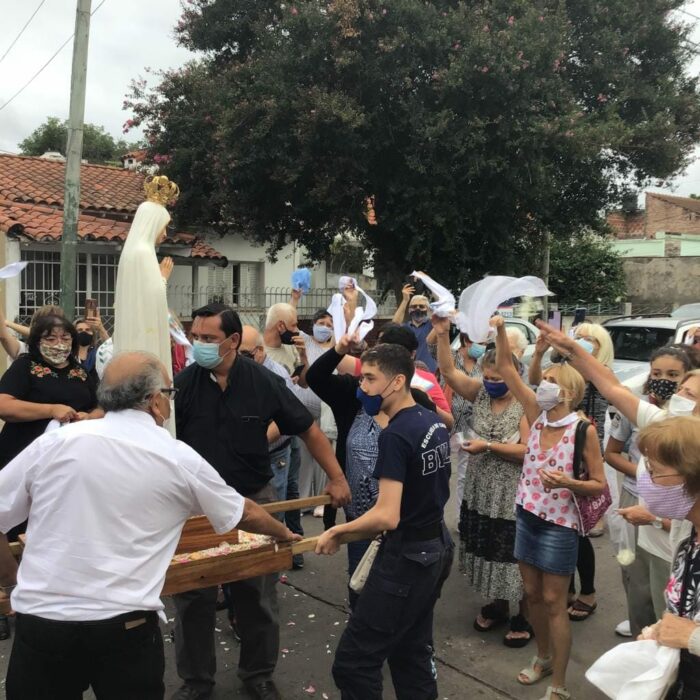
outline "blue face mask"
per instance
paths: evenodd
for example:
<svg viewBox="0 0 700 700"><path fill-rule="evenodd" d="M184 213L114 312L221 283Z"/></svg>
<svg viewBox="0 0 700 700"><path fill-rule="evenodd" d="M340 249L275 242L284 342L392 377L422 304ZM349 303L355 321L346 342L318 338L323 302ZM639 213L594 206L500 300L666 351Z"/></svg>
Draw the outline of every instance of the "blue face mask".
<svg viewBox="0 0 700 700"><path fill-rule="evenodd" d="M483 384L484 388L491 398L500 398L504 396L508 391L508 385L504 382L495 382L484 379Z"/></svg>
<svg viewBox="0 0 700 700"><path fill-rule="evenodd" d="M593 344L589 341L579 337L576 341L588 354L593 354L595 348Z"/></svg>
<svg viewBox="0 0 700 700"><path fill-rule="evenodd" d="M468 350L468 355L471 359L478 360L484 355L486 348L485 346L478 343L472 343Z"/></svg>
<svg viewBox="0 0 700 700"><path fill-rule="evenodd" d="M378 394L370 395L365 392L358 386L356 393L356 397L360 402L366 414L372 417L376 416L380 412L384 399L383 394L386 390L393 379L391 379L383 391Z"/></svg>
<svg viewBox="0 0 700 700"><path fill-rule="evenodd" d="M196 340L193 343L193 358L196 363L202 367L208 369L214 369L223 361L224 357L219 355L219 343L207 343Z"/></svg>
<svg viewBox="0 0 700 700"><path fill-rule="evenodd" d="M320 343L324 343L330 340L333 333L332 329L320 324L314 324L313 329L313 335L314 339Z"/></svg>

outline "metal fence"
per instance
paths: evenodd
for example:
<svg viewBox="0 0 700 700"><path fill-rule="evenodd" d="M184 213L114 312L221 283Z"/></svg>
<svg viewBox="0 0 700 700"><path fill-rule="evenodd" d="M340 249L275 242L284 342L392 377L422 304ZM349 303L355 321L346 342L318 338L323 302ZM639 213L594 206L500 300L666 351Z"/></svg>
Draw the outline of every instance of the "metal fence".
<svg viewBox="0 0 700 700"><path fill-rule="evenodd" d="M269 307L277 303L290 303L292 289L288 287L270 287L262 289L252 289L235 287L213 286L194 287L186 285L168 286L168 303L181 319L190 319L193 310L210 303L216 302L228 304L238 311L243 318L262 318ZM331 301L332 295L339 292L337 288L325 289L310 289L298 302L298 313L300 318L311 317L317 310L327 308ZM378 308L378 316L391 317L396 309L393 293L380 302L380 295L373 296Z"/></svg>

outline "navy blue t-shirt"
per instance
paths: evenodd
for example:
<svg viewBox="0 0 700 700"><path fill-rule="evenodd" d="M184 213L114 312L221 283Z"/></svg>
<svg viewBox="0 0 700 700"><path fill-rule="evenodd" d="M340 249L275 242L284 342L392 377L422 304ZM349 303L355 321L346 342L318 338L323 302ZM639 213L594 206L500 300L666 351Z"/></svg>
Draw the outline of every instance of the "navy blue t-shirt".
<svg viewBox="0 0 700 700"><path fill-rule="evenodd" d="M444 507L449 497L449 482L451 473L449 435L447 428L435 412L416 405L402 410L391 419L387 427L379 436L377 463L373 474L376 479L387 478L404 483L399 529L422 528L442 520Z"/></svg>
<svg viewBox="0 0 700 700"><path fill-rule="evenodd" d="M418 346L415 359L424 363L428 368L430 372L435 373L437 367L437 363L430 353L427 343L427 337L433 329L432 324L428 320L416 327L413 323L405 323L404 326L410 329L414 334L418 341Z"/></svg>

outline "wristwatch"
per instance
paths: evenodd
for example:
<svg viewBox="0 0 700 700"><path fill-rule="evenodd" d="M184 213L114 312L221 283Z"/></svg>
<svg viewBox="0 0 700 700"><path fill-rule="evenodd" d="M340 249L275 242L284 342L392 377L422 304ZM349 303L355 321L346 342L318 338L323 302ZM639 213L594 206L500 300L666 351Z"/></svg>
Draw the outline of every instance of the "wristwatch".
<svg viewBox="0 0 700 700"><path fill-rule="evenodd" d="M651 523L653 527L660 530L663 529L663 519L660 517L656 516L653 522Z"/></svg>

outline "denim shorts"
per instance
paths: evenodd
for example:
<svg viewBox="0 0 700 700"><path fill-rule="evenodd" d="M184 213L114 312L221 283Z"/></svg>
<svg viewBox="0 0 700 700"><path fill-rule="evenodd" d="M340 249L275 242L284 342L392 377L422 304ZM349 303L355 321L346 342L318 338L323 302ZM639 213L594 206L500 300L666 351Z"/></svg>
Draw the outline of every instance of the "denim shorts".
<svg viewBox="0 0 700 700"><path fill-rule="evenodd" d="M514 553L517 560L530 565L547 573L559 575L570 575L575 572L578 552L578 532L570 528L548 522L524 510L521 506L517 506L516 517L516 532Z"/></svg>

